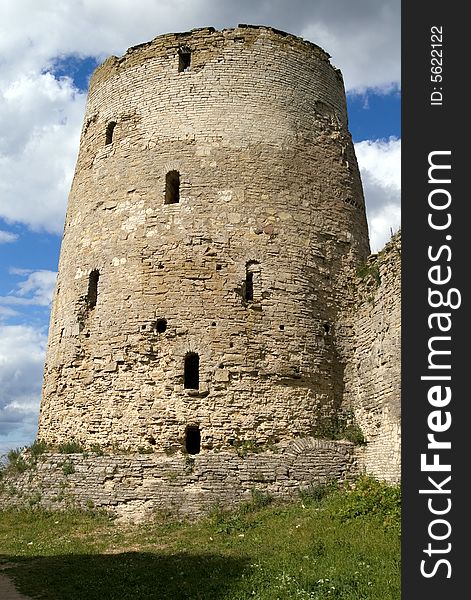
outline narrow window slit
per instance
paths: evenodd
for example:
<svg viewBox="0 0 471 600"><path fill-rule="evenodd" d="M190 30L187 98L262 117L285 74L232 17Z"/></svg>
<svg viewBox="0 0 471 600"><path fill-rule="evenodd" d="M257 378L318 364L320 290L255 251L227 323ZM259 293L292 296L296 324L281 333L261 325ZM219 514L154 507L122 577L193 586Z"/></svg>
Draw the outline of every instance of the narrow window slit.
<svg viewBox="0 0 471 600"><path fill-rule="evenodd" d="M253 299L253 273L247 271L246 275L245 288L245 300L250 301L254 300Z"/></svg>
<svg viewBox="0 0 471 600"><path fill-rule="evenodd" d="M194 455L200 453L201 443L201 435L200 430L198 426L189 426L186 428L185 439L185 448L188 453Z"/></svg>
<svg viewBox="0 0 471 600"><path fill-rule="evenodd" d="M117 123L114 121L112 121L108 123L106 128L105 145L110 145L113 141L113 137L115 128Z"/></svg>
<svg viewBox="0 0 471 600"><path fill-rule="evenodd" d="M191 61L191 52L190 50L186 48L181 48L183 49L180 49L178 54L179 58L178 68L178 72L184 72L189 70L190 69Z"/></svg>
<svg viewBox="0 0 471 600"><path fill-rule="evenodd" d="M260 264L256 261L250 261L246 263L246 267L245 280L243 288L243 297L245 301L254 301L256 295L259 299L260 293Z"/></svg>
<svg viewBox="0 0 471 600"><path fill-rule="evenodd" d="M173 170L166 173L165 190L165 204L170 204L179 203L180 197L180 174L177 170Z"/></svg>
<svg viewBox="0 0 471 600"><path fill-rule="evenodd" d="M87 303L89 308L91 309L95 308L97 301L98 288L99 274L98 270L95 269L90 272L88 285L87 298Z"/></svg>
<svg viewBox="0 0 471 600"><path fill-rule="evenodd" d="M185 358L184 369L184 388L189 389L199 389L199 354L191 352L187 354Z"/></svg>

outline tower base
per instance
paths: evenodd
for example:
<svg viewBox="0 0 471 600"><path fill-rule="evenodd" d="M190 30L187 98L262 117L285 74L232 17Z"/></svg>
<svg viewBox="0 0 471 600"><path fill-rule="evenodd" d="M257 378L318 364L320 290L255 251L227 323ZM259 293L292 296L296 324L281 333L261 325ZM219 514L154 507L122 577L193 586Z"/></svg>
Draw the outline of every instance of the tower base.
<svg viewBox="0 0 471 600"><path fill-rule="evenodd" d="M197 517L217 508L234 508L250 499L253 489L276 498L289 498L312 485L333 480L340 481L359 474L358 448L351 442L303 438L262 453L206 452L193 456L180 453L170 456L163 453L102 455L92 454L43 454L32 468L8 480L0 492L1 503L6 506L34 506L52 510L62 510L67 508L104 509L124 520L136 522L148 520L161 511L182 518Z"/></svg>

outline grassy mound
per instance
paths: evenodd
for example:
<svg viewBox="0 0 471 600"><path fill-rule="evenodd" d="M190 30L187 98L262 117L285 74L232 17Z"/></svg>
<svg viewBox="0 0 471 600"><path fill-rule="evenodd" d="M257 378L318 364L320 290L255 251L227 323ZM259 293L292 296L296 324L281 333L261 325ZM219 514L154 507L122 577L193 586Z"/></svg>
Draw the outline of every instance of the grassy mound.
<svg viewBox="0 0 471 600"><path fill-rule="evenodd" d="M218 510L206 518L196 522L174 522L158 514L150 524L122 525L100 513L24 511L10 510L0 511L0 559L23 593L48 600L157 600L162 599L255 600L400 600L400 492L398 487L390 487L369 478L361 478L352 486L313 486L302 493L299 501L288 504L278 504L262 493L254 491L252 501L231 513Z"/></svg>

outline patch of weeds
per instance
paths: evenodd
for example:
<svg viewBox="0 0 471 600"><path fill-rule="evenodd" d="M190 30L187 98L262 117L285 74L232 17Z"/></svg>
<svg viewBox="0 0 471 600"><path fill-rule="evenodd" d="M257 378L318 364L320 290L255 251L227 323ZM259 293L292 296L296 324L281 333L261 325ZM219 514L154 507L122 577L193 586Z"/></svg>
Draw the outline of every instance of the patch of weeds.
<svg viewBox="0 0 471 600"><path fill-rule="evenodd" d="M31 464L25 459L24 448L18 448L9 450L6 456L7 462L5 469L5 474L19 474L23 473L31 467Z"/></svg>
<svg viewBox="0 0 471 600"><path fill-rule="evenodd" d="M368 476L362 476L348 489L344 497L342 506L338 510L338 517L343 521L347 521L359 517L375 515L381 518L385 527L399 528L400 524L401 496L400 486L394 485L390 485Z"/></svg>
<svg viewBox="0 0 471 600"><path fill-rule="evenodd" d="M119 442L114 441L111 446L112 452L115 454L131 454L132 452L130 448L128 447L121 446L117 443Z"/></svg>
<svg viewBox="0 0 471 600"><path fill-rule="evenodd" d="M72 474L75 473L75 468L74 464L70 461L65 461L62 466L62 470L63 474L67 476Z"/></svg>
<svg viewBox="0 0 471 600"><path fill-rule="evenodd" d="M321 418L312 433L314 437L318 437L333 440L346 440L358 445L362 445L366 444L365 438L360 426L356 423L354 415L352 411L348 411L341 413Z"/></svg>
<svg viewBox="0 0 471 600"><path fill-rule="evenodd" d="M193 472L195 464L195 460L194 456L186 453L184 455L185 469L185 473L189 474Z"/></svg>
<svg viewBox="0 0 471 600"><path fill-rule="evenodd" d="M42 440L35 440L27 449L28 454L30 455L32 459L36 462L38 458L44 454L48 450L48 446L46 442Z"/></svg>
<svg viewBox="0 0 471 600"><path fill-rule="evenodd" d="M102 448L99 444L95 443L90 446L90 452L94 453L99 456L103 456L104 454L104 452Z"/></svg>
<svg viewBox="0 0 471 600"><path fill-rule="evenodd" d="M42 498L42 496L40 492L38 491L31 494L28 499L28 504L29 502L30 507L34 507L35 505L39 504Z"/></svg>
<svg viewBox="0 0 471 600"><path fill-rule="evenodd" d="M167 480L172 482L177 480L179 475L176 471L167 471L165 474L165 478L166 476Z"/></svg>
<svg viewBox="0 0 471 600"><path fill-rule="evenodd" d="M138 449L138 453L141 454L152 454L154 453L154 449L151 447L139 446Z"/></svg>
<svg viewBox="0 0 471 600"><path fill-rule="evenodd" d="M175 447L166 447L165 449L164 447L164 452L166 455L167 456L171 456L177 453L178 449Z"/></svg>
<svg viewBox="0 0 471 600"><path fill-rule="evenodd" d="M15 485L11 484L10 483L7 487L7 492L8 496L13 497L20 497L21 495L18 489Z"/></svg>
<svg viewBox="0 0 471 600"><path fill-rule="evenodd" d="M240 512L233 512L217 507L210 514L210 521L214 529L215 533L220 533L229 534L246 531L251 525L243 516Z"/></svg>
<svg viewBox="0 0 471 600"><path fill-rule="evenodd" d="M326 482L312 482L306 487L300 488L299 495L303 505L316 504L320 502L338 488L338 484L334 479Z"/></svg>
<svg viewBox="0 0 471 600"><path fill-rule="evenodd" d="M62 443L58 447L58 452L63 454L67 454L84 453L85 451L81 444L74 440Z"/></svg>
<svg viewBox="0 0 471 600"><path fill-rule="evenodd" d="M251 492L251 500L240 504L236 510L232 510L216 505L209 513L209 521L214 529L215 533L222 533L226 534L241 533L258 526L261 522L259 517L256 513L269 505L273 502L272 497L268 494L254 488Z"/></svg>
<svg viewBox="0 0 471 600"><path fill-rule="evenodd" d="M270 451L276 454L277 454L280 452L280 448L277 446L276 442L268 442L264 447L264 448L266 451Z"/></svg>
<svg viewBox="0 0 471 600"><path fill-rule="evenodd" d="M311 544L310 549L311 554L315 557L323 557L325 556L327 552L326 545L322 540L318 541L316 540Z"/></svg>
<svg viewBox="0 0 471 600"><path fill-rule="evenodd" d="M343 434L344 439L353 443L356 445L365 445L366 441L363 432L358 424L352 423L345 427Z"/></svg>
<svg viewBox="0 0 471 600"><path fill-rule="evenodd" d="M365 279L369 277L375 284L378 288L381 284L381 279L379 267L377 263L367 263L357 268L356 273L357 277L361 279Z"/></svg>
<svg viewBox="0 0 471 600"><path fill-rule="evenodd" d="M221 533L230 534L236 532L241 532L247 529L246 523L239 516L231 515L221 520L217 524L215 529L216 533Z"/></svg>
<svg viewBox="0 0 471 600"><path fill-rule="evenodd" d="M4 463L0 467L0 478L4 475L15 475L25 473L26 471L34 469L40 456L46 452L48 448L46 442L37 439L31 446L27 447L12 449L6 454ZM33 476L31 472L29 478L31 482L32 476Z"/></svg>
<svg viewBox="0 0 471 600"><path fill-rule="evenodd" d="M240 505L239 512L242 514L246 514L257 511L267 506L273 502L273 497L269 494L260 490L253 488L251 491L251 500Z"/></svg>
<svg viewBox="0 0 471 600"><path fill-rule="evenodd" d="M244 457L251 453L261 453L265 449L263 445L258 443L254 440L234 440L233 446L237 453L239 457Z"/></svg>

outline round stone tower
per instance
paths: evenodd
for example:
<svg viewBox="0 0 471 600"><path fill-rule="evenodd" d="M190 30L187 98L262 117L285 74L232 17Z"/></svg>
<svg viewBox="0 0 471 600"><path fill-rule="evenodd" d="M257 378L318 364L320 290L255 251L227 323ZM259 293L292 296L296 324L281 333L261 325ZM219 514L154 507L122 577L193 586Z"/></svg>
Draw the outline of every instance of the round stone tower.
<svg viewBox="0 0 471 600"><path fill-rule="evenodd" d="M161 36L104 62L92 76L75 175L70 194L51 320L38 437L54 445L73 440L92 448L201 452L248 444L267 445L313 435L340 409L343 391L343 371L337 327L338 314L350 299L346 276L368 257L369 248L363 194L347 120L343 78L322 49L306 40L266 27L241 26L221 32L208 28Z"/></svg>

